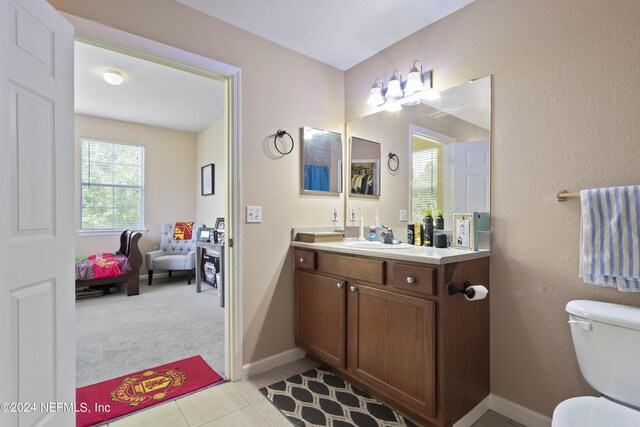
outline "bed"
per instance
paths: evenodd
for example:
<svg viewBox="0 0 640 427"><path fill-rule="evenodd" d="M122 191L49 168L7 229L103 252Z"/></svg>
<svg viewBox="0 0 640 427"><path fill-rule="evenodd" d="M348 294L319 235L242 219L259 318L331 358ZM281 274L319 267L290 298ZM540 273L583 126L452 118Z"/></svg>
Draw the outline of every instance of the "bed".
<svg viewBox="0 0 640 427"><path fill-rule="evenodd" d="M142 261L142 256L138 246L141 233L129 230L124 230L120 237L120 247L116 253L105 253L93 255L86 257L80 257L76 259L75 269L76 281L76 289L91 286L123 283L127 283L127 296L139 295L139 273Z"/></svg>

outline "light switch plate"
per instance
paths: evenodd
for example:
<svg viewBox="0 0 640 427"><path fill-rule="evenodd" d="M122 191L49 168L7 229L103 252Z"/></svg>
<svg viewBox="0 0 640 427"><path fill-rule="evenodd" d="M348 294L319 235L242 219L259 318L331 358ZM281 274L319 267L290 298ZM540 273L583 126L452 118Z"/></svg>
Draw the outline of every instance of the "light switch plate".
<svg viewBox="0 0 640 427"><path fill-rule="evenodd" d="M246 209L247 210L246 215L246 222L249 223L261 223L262 221L262 206L247 206Z"/></svg>
<svg viewBox="0 0 640 427"><path fill-rule="evenodd" d="M352 221L356 221L356 208L354 208L352 207L350 211L350 220Z"/></svg>
<svg viewBox="0 0 640 427"><path fill-rule="evenodd" d="M404 222L408 221L407 214L407 210L400 210L399 213L399 221Z"/></svg>

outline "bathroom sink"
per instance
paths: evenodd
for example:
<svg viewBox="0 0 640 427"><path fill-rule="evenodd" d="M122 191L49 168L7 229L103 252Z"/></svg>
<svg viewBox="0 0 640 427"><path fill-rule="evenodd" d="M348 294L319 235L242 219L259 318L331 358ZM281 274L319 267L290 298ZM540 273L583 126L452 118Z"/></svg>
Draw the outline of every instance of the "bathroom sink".
<svg viewBox="0 0 640 427"><path fill-rule="evenodd" d="M407 249L415 247L406 243L390 244L385 244L379 241L344 241L343 244L348 247L363 249L385 250L394 249Z"/></svg>

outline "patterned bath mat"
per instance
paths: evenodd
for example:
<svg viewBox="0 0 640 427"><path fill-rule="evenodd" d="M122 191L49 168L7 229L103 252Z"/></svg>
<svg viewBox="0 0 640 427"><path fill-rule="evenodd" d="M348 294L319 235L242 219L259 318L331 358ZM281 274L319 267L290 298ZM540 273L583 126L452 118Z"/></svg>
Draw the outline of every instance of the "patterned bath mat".
<svg viewBox="0 0 640 427"><path fill-rule="evenodd" d="M321 368L316 368L260 389L261 393L275 406L279 409L292 424L299 427L318 426L346 427L351 426L366 427L417 426L413 422L394 411L362 390L354 386L345 380L329 371Z"/></svg>

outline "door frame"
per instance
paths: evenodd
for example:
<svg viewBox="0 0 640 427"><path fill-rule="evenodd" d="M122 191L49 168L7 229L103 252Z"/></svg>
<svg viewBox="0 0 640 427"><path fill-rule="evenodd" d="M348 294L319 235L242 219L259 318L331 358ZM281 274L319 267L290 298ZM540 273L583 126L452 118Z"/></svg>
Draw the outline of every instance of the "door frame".
<svg viewBox="0 0 640 427"><path fill-rule="evenodd" d="M241 148L241 68L158 42L76 16L60 12L74 27L76 40L103 47L143 59L149 60L208 77L224 81L227 93L226 100L226 113L228 134L227 143L225 205L225 218L228 218L225 230L227 244L225 274L225 335L225 373L232 382L242 378L242 288L241 231L241 184L239 179L242 175Z"/></svg>

